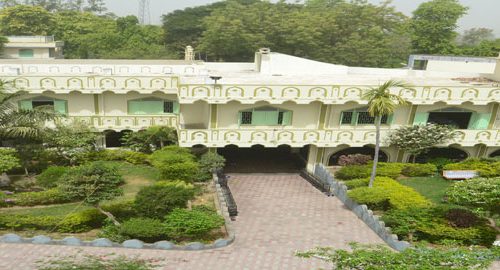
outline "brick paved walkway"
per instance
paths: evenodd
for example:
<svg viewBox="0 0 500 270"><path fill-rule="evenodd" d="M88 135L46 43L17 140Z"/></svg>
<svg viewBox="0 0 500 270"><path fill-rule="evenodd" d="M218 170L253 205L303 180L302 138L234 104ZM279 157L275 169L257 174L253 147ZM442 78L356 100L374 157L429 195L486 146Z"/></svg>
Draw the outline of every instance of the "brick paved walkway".
<svg viewBox="0 0 500 270"><path fill-rule="evenodd" d="M88 247L78 248L59 246L0 244L0 269L34 269L34 263L47 257L56 255L61 256L78 253L105 254L113 253L144 258L157 258L165 260L163 269L215 269L220 270L229 269L233 270L246 269L306 269L329 268L326 264L314 259L307 260L298 258L292 254L297 250L305 250L318 246L330 246L338 248L345 248L349 242L354 241L365 243L382 243L381 239L366 226L352 213L344 208L341 202L333 197L326 197L297 175L291 174L264 174L260 175L244 174L233 174L229 182L239 209L239 215L234 223L237 240L230 246L222 249L203 251L177 251L110 249Z"/></svg>

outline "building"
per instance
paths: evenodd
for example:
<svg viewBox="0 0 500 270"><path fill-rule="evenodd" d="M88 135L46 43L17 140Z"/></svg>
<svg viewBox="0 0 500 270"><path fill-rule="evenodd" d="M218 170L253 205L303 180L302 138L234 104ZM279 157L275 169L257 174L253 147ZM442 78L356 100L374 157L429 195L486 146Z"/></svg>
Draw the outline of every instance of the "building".
<svg viewBox="0 0 500 270"><path fill-rule="evenodd" d="M56 59L63 58L63 50L64 42L60 41L56 41L53 36L7 36L8 41L5 45L1 58L13 59Z"/></svg>
<svg viewBox="0 0 500 270"><path fill-rule="evenodd" d="M19 103L19 107L28 109L43 105L53 105L55 110L68 116L67 121L82 121L105 133L104 144L108 147L120 146L119 137L126 131L138 131L152 125L169 125L177 128L181 147L195 147L202 146L220 149L235 145L241 149L259 145L269 149L286 148L293 152L302 153L310 170L317 162L333 166L341 153L371 153L375 138L374 120L366 111L367 101L361 98L363 90L391 79L402 80L412 85L412 89L391 89L396 93L409 100L412 105L398 108L394 114L383 118L382 136L401 126L433 122L456 125L458 137L437 152L454 157L483 157L500 155L500 84L492 80L500 81L500 57L496 62L496 70L490 74L443 72L402 69L359 68L323 63L273 52L263 48L256 55L254 63L207 63L199 61L90 60L5 60L0 63L0 69L3 79L10 80L17 89L29 92ZM381 159L391 161L404 161L410 159L408 154L389 146L383 141Z"/></svg>

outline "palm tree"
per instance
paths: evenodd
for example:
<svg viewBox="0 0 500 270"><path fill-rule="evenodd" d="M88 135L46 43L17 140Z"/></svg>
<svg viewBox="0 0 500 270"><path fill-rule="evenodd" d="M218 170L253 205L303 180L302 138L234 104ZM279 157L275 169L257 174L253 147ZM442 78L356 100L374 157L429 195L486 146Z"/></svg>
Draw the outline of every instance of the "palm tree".
<svg viewBox="0 0 500 270"><path fill-rule="evenodd" d="M409 87L409 85L401 81L390 80L377 87L371 88L362 96L363 99L368 100L368 113L375 118L376 134L375 152L371 174L369 183L369 187L372 187L375 180L380 148L380 131L381 121L383 116L393 114L397 106L409 104L408 102L400 96L390 93L390 89L394 87L407 88Z"/></svg>
<svg viewBox="0 0 500 270"><path fill-rule="evenodd" d="M7 92L7 88L11 85L7 82L0 79L0 138L30 138L39 136L45 125L46 121L55 120L58 116L50 106L42 106L34 110L26 110L18 109L15 104L15 100L24 94L21 92L17 92L11 93Z"/></svg>

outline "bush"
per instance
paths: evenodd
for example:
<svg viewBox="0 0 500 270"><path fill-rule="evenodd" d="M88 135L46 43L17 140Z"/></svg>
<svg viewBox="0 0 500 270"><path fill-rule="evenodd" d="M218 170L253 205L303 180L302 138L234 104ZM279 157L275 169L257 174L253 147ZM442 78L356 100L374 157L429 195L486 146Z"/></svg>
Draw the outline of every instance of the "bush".
<svg viewBox="0 0 500 270"><path fill-rule="evenodd" d="M354 154L350 155L341 155L339 158L338 164L341 166L360 165L366 165L373 158L369 155L357 154Z"/></svg>
<svg viewBox="0 0 500 270"><path fill-rule="evenodd" d="M438 158L432 158L427 161L428 163L433 164L436 166L439 171L442 171L443 167L448 164L456 162L453 160L441 157L436 157Z"/></svg>
<svg viewBox="0 0 500 270"><path fill-rule="evenodd" d="M428 163L424 164L406 164L403 168L401 172L401 174L402 174L409 177L416 177L431 176L436 174L437 170L437 169L436 165Z"/></svg>
<svg viewBox="0 0 500 270"><path fill-rule="evenodd" d="M102 205L103 210L107 211L111 213L119 220L126 220L131 218L137 215L137 213L134 207L134 202L135 201L132 200L128 201L124 201L116 202L105 204Z"/></svg>
<svg viewBox="0 0 500 270"><path fill-rule="evenodd" d="M443 166L443 170L474 170L478 172L481 177L485 177L487 178L500 176L500 161L495 162L487 161L480 161L482 160L472 158L459 163L454 163Z"/></svg>
<svg viewBox="0 0 500 270"><path fill-rule="evenodd" d="M365 187L369 185L369 182L370 178L362 178L360 179L354 179L347 181L344 182L344 183L348 188L349 189L353 189L361 187Z"/></svg>
<svg viewBox="0 0 500 270"><path fill-rule="evenodd" d="M183 240L195 240L201 239L211 231L220 227L224 224L224 220L220 215L212 213L208 213L205 211L194 210L190 211L185 209L176 209L166 216L166 221L164 222L167 236L172 239L180 241Z"/></svg>
<svg viewBox="0 0 500 270"><path fill-rule="evenodd" d="M156 265L151 260L147 260L135 258L128 258L125 256L116 256L110 257L110 255L103 256L89 255L83 255L84 259L78 258L72 256L65 258L50 259L49 261L41 261L37 262L37 269L42 270L70 270L74 269L83 270L100 270L104 269L115 270L150 270L157 269Z"/></svg>
<svg viewBox="0 0 500 270"><path fill-rule="evenodd" d="M46 188L53 188L57 186L61 178L69 169L68 167L56 166L53 166L49 167L36 177L36 183L40 186Z"/></svg>
<svg viewBox="0 0 500 270"><path fill-rule="evenodd" d="M480 222L480 218L475 214L469 210L465 209L457 208L453 208L455 209L450 209L444 214L445 218L449 221L450 225L455 226L453 227L466 228L471 227L476 225Z"/></svg>
<svg viewBox="0 0 500 270"><path fill-rule="evenodd" d="M500 177L495 178L475 178L454 183L447 191L446 195L449 201L456 204L495 212L499 212L500 208Z"/></svg>
<svg viewBox="0 0 500 270"><path fill-rule="evenodd" d="M137 193L135 200L134 207L139 214L145 217L156 218L162 218L171 211L176 208L183 208L187 206L187 202L194 197L194 187L190 184L180 181L169 182L161 181L153 185L144 187Z"/></svg>
<svg viewBox="0 0 500 270"><path fill-rule="evenodd" d="M370 176L371 168L368 167L364 165L353 165L349 166L346 166L335 172L335 176L337 179L344 180L356 179L368 177Z"/></svg>
<svg viewBox="0 0 500 270"><path fill-rule="evenodd" d="M352 199L361 204L365 204L374 209L388 210L388 208L403 209L413 207L428 207L431 203L416 191L409 187L403 185L394 180L387 177L378 177L374 183L374 187L371 188L367 187L361 187L351 190L348 194Z"/></svg>
<svg viewBox="0 0 500 270"><path fill-rule="evenodd" d="M496 230L490 227L485 225L467 228L455 228L443 223L433 223L431 224L423 225L420 227L418 229L421 239L424 239L433 243L439 243L445 240L453 240L459 243L466 245L476 245L491 246L496 239Z"/></svg>
<svg viewBox="0 0 500 270"><path fill-rule="evenodd" d="M119 234L126 237L128 239L137 239L146 242L151 243L165 239L165 229L161 221L156 219L144 218L133 218L126 221L119 227Z"/></svg>
<svg viewBox="0 0 500 270"><path fill-rule="evenodd" d="M215 170L220 169L224 167L226 161L224 157L216 153L211 152L207 152L201 156L199 163L200 171L203 173L209 174L211 175Z"/></svg>
<svg viewBox="0 0 500 270"><path fill-rule="evenodd" d="M74 199L69 196L62 191L58 188L56 188L38 192L29 192L19 193L8 199L12 200L14 205L19 206L25 206L46 205L64 203L74 201Z"/></svg>
<svg viewBox="0 0 500 270"><path fill-rule="evenodd" d="M126 154L125 161L126 161L132 164L139 165L145 165L149 164L149 155L144 153L129 151L128 150Z"/></svg>
<svg viewBox="0 0 500 270"><path fill-rule="evenodd" d="M188 149L181 148L177 146L169 146L157 151L156 151L150 156L150 160L151 164L160 170L161 175L162 179L167 180L182 180L188 182L192 182L196 177L199 173L199 169L198 165L195 160L195 156L190 153Z"/></svg>

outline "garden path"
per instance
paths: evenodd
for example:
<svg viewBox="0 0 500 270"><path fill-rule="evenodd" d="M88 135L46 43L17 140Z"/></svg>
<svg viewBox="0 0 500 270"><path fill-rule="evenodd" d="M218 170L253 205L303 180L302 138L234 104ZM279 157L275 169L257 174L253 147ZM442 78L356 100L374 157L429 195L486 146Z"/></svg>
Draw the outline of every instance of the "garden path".
<svg viewBox="0 0 500 270"><path fill-rule="evenodd" d="M246 269L306 269L329 268L328 265L316 259L302 259L294 256L294 252L298 250L302 251L319 246L329 246L337 248L346 248L348 243L354 241L364 243L383 243L381 239L351 212L346 209L337 198L325 196L296 174L232 174L229 183L238 206L239 214L233 223L236 233L236 241L228 247L214 250L194 251L133 250L129 249L82 247L50 246L23 244L0 244L0 269L19 269L24 270L35 269L35 262L51 256L64 256L79 253L104 255L112 253L145 258L163 259L163 269L215 269L220 270L229 269L233 270Z"/></svg>

